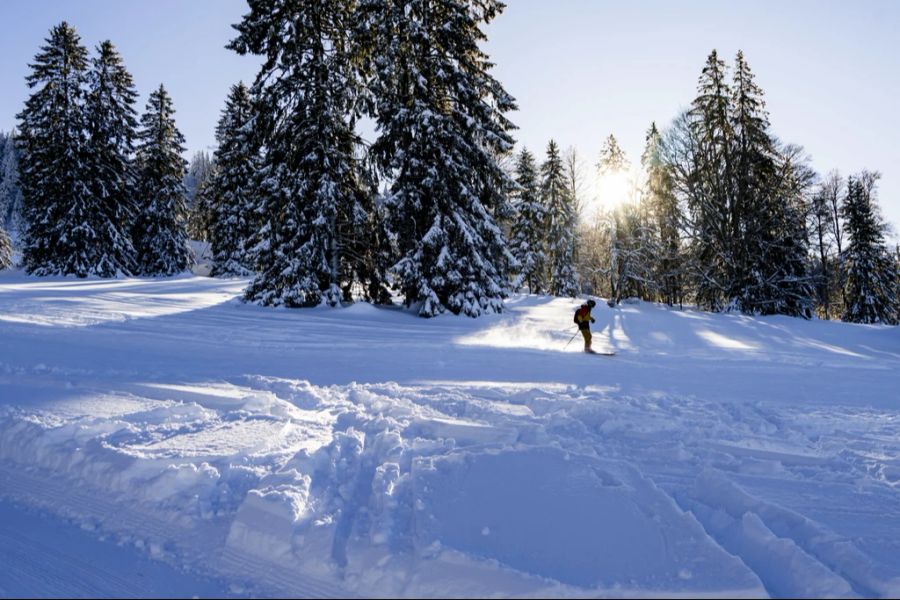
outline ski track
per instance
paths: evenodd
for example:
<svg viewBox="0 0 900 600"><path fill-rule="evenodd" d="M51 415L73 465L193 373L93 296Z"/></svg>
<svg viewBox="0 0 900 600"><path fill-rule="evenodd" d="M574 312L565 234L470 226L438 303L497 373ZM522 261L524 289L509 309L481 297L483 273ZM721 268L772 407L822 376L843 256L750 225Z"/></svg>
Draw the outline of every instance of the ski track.
<svg viewBox="0 0 900 600"><path fill-rule="evenodd" d="M494 557L422 518L421 505L438 500L429 490L441 468L466 477L492 461L507 465L516 452L534 452L535 461L571 461L596 474L598 486L630 491L638 517L651 522L663 513L675 521L660 530L665 551L676 556L685 532L700 531L711 560L731 560L748 574L733 592L754 595L754 586L773 597L888 597L900 595L900 411L888 398L900 363L900 343L891 342L864 354L865 344L841 345L834 335L799 334L767 356L756 349L762 339L785 334L785 323L664 311L671 337L701 329L709 343L748 350L738 354L703 347L650 367L670 350L657 325L636 308L609 318L607 342L620 355L600 358L609 385L542 381L547 344L566 340L552 328L568 305L526 305L472 333L448 318L437 324L460 341L423 373L398 368L396 381L371 377L391 361L373 354L367 383L316 383L283 376L283 368L232 371L217 378L178 369L143 371L119 361L107 368L92 368L72 353L81 343L71 336L38 365L0 353L0 389L32 400L18 403L11 397L0 404L0 495L46 509L146 547L155 558L237 583L254 594L282 596L441 595L422 575L456 568L493 573L510 594L601 595L718 595L725 588L662 585L601 580L590 586L562 571L527 573L508 569L530 559L505 549L513 564L491 566ZM275 310L272 323L263 311L222 302L230 297L213 283L153 283L153 294L182 293L206 285L217 306L201 315L202 331L186 330L183 306L173 297L158 309L175 316L174 328L155 330L154 319L137 317L121 307L113 316L94 306L77 318L33 298L20 298L5 308L34 316L32 325L0 324L0 336L46 341L55 330L45 324L66 317L72 327L98 328L84 347L103 347L123 332L160 343L149 352L155 362L170 344L191 344L193 349L246 343L254 354L289 349L293 352L339 352L383 327L379 315L346 324L331 312L310 313L324 324L301 338L280 329L293 314ZM825 364L842 370L833 380L797 394L821 395L831 385L835 395L820 404L759 395L746 397L756 379L806 377ZM468 380L442 362L457 356L472 366L485 359L480 349L511 336L532 350L513 350L534 369L487 378L488 370L473 368ZM853 405L852 382L840 382L841 375L878 377L871 404ZM743 373L716 389L679 374L704 360L702 376ZM429 336L416 321L403 335L413 340L413 353L428 348ZM254 529L258 514L286 520L283 527ZM388 330L377 352L388 354L403 344ZM443 589L452 596L490 591L490 579L480 587ZM128 598L130 585L111 576L107 590ZM94 566L73 560L66 571L76 577ZM146 311L147 301L133 291L131 310ZM652 378L677 378L666 388L651 385ZM458 564L452 556L453 543L468 555ZM651 356L640 340L661 340ZM569 362L582 355L559 354ZM35 549L53 558L53 549ZM63 284L60 295L75 293ZM262 365L256 358L242 368Z"/></svg>

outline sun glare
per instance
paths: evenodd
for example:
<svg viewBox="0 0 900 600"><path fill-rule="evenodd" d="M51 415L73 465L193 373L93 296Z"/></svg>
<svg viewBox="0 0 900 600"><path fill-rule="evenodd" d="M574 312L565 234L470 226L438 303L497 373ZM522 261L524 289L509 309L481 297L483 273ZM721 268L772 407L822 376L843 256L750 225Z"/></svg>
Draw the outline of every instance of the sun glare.
<svg viewBox="0 0 900 600"><path fill-rule="evenodd" d="M618 171L609 171L602 174L595 174L590 183L590 187L587 191L587 199L582 208L582 216L586 218L592 218L600 211L608 211L632 200L635 196L634 182L636 176L629 170L620 170Z"/></svg>

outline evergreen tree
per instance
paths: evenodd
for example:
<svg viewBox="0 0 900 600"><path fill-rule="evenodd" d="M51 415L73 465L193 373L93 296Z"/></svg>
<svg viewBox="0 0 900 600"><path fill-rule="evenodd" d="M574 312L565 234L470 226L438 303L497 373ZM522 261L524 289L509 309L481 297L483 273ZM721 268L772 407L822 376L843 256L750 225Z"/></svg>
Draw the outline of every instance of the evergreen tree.
<svg viewBox="0 0 900 600"><path fill-rule="evenodd" d="M132 161L137 124L134 106L137 96L131 75L126 69L118 52L110 41L104 41L97 49L97 55L92 61L86 105L88 140L87 166L84 175L90 179L93 209L88 215L90 227L94 233L94 245L91 270L95 274L106 277L132 273L135 268L135 252L131 239L131 228L135 215L135 176Z"/></svg>
<svg viewBox="0 0 900 600"><path fill-rule="evenodd" d="M573 200L567 189L563 163L556 143L552 140L548 143L547 157L541 168L541 187L542 203L547 209L547 245L550 264L550 290L553 295L575 297L578 292L578 284L574 261L575 244L578 222L578 217L573 204Z"/></svg>
<svg viewBox="0 0 900 600"><path fill-rule="evenodd" d="M731 87L726 83L724 65L713 51L700 78L699 92L689 115L690 130L675 150L677 156L687 152L687 166L676 163L676 171L684 177L682 185L691 214L692 261L697 302L701 307L713 310L737 310L757 314L785 314L810 317L814 294L807 268L806 195L809 185L806 165L792 147L779 148L771 134L762 94L742 54L738 52Z"/></svg>
<svg viewBox="0 0 900 600"><path fill-rule="evenodd" d="M504 192L515 186L497 160L514 146L509 132L513 127L503 114L516 108L513 100L489 71L492 65L478 45L486 39L481 28L502 12L503 5L495 0L362 0L361 5L361 31L371 31L372 100L379 135L371 152L390 185L387 206L401 259L394 266L406 306L417 305L419 315L430 318L447 310L475 317L486 312L500 312L507 287L506 265L514 263L497 220L505 205Z"/></svg>
<svg viewBox="0 0 900 600"><path fill-rule="evenodd" d="M254 139L252 101L247 88L242 82L232 87L216 129L217 148L215 155L216 168L207 190L212 217L209 230L213 260L212 275L248 275L253 266L249 252L252 238L259 225L253 211L254 189L253 185L259 154Z"/></svg>
<svg viewBox="0 0 900 600"><path fill-rule="evenodd" d="M545 241L547 216L541 197L536 164L533 155L524 147L518 157L516 168L516 181L519 186L516 197L515 208L516 215L511 232L511 250L519 265L514 287L518 289L521 285L527 285L529 293L542 294L546 289L546 259Z"/></svg>
<svg viewBox="0 0 900 600"><path fill-rule="evenodd" d="M351 300L353 287L361 288L363 297L381 302L387 300L381 254L374 250L383 244L374 206L374 188L357 153L361 142L353 129L362 100L359 53L350 32L355 16L353 0L313 0L307 3L290 0L255 0L250 11L236 27L240 35L228 46L241 54L261 54L265 59L252 90L259 114L255 126L263 141L263 155L258 184L259 204L256 209L265 221L254 249L258 273L246 292L245 299L265 305L312 306L325 302L334 307L340 300Z"/></svg>
<svg viewBox="0 0 900 600"><path fill-rule="evenodd" d="M728 298L745 312L767 314L778 313L783 297L781 288L786 278L797 276L783 272L802 268L792 263L784 265L777 261L796 259L785 246L792 240L785 229L787 216L783 199L775 190L776 152L773 141L768 132L769 126L761 89L757 86L742 53L737 54L732 89L731 116L734 135L731 174L734 179L730 220L733 240L731 289Z"/></svg>
<svg viewBox="0 0 900 600"><path fill-rule="evenodd" d="M18 146L21 152L19 170L24 202L24 214L27 225L23 250L24 266L28 272L40 275L61 274L89 275L96 266L91 254L97 245L96 233L89 225L91 214L95 209L88 177L86 177L88 144L84 104L84 91L87 75L87 52L75 30L64 22L51 29L50 36L35 58L27 82L30 89L35 90L26 102L25 108L18 116L20 123Z"/></svg>
<svg viewBox="0 0 900 600"><path fill-rule="evenodd" d="M182 157L184 140L173 119L174 110L172 100L161 84L150 96L144 113L141 118L141 129L138 135L137 155L139 211L133 231L134 245L137 251L138 273L146 275L171 275L183 271L189 267L192 255L187 243L185 197L183 181L186 162Z"/></svg>
<svg viewBox="0 0 900 600"><path fill-rule="evenodd" d="M884 239L885 225L879 215L874 197L875 182L881 176L877 173L864 172L857 176L848 178L846 196L842 209L844 221L844 230L849 240L844 261L846 271L846 294L847 304L842 319L846 321L860 323L876 323L897 324L898 291L897 286L898 276L896 263L891 256Z"/></svg>
<svg viewBox="0 0 900 600"><path fill-rule="evenodd" d="M714 50L708 58L698 85L698 95L692 104L690 114L692 169L686 174L690 191L688 201L692 216L693 229L692 250L697 271L693 274L697 303L702 308L716 311L725 308L733 294L735 283L733 242L741 237L732 199L732 154L734 134L729 116L731 91L727 82L725 65Z"/></svg>
<svg viewBox="0 0 900 600"><path fill-rule="evenodd" d="M6 179L10 176L4 167L6 159L7 152L11 152L14 148L14 138L12 134L7 135L0 130L0 270L8 268L12 266L12 245L8 235L5 230L8 220L7 216L10 209L9 193L6 190Z"/></svg>
<svg viewBox="0 0 900 600"><path fill-rule="evenodd" d="M12 254L12 246L8 235L3 227L0 227L0 270L9 268L13 265Z"/></svg>
<svg viewBox="0 0 900 600"><path fill-rule="evenodd" d="M3 190L5 177L5 172L3 167L5 160L7 148L14 144L11 140L11 134L7 134L0 130L0 190ZM0 226L5 225L9 201L6 194L0 192Z"/></svg>
<svg viewBox="0 0 900 600"><path fill-rule="evenodd" d="M780 152L770 133L762 90L758 87L742 53L737 52L732 89L731 115L734 144L730 173L733 178L731 211L732 251L732 274L729 298L744 312L756 314L785 314L810 317L813 294L806 267L807 239L804 220L803 195L807 186L799 151L788 148Z"/></svg>
<svg viewBox="0 0 900 600"><path fill-rule="evenodd" d="M13 233L18 239L24 233L25 227L23 213L23 198L21 188L19 184L19 176L17 138L15 130L6 137L6 142L0 155L0 226Z"/></svg>

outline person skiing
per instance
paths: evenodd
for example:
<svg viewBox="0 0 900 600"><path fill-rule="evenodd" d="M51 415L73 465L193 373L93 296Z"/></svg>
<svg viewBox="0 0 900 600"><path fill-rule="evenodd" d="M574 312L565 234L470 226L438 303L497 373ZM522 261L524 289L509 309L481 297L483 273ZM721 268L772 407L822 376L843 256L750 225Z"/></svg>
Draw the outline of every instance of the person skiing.
<svg viewBox="0 0 900 600"><path fill-rule="evenodd" d="M592 336L590 330L590 324L596 321L591 315L591 310L597 305L593 299L589 299L586 303L582 304L576 311L574 317L574 321L582 334L585 344L583 352L597 354L591 347Z"/></svg>

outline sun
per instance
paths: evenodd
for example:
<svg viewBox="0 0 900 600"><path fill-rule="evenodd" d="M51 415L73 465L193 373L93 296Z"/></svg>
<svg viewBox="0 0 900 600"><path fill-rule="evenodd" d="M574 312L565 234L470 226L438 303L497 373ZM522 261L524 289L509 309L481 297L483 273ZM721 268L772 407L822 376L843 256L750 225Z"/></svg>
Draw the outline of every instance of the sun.
<svg viewBox="0 0 900 600"><path fill-rule="evenodd" d="M582 207L582 216L591 219L600 211L607 211L612 210L632 200L635 196L634 175L629 168L615 171L607 171L603 173L596 173L590 181L586 195L588 199Z"/></svg>

